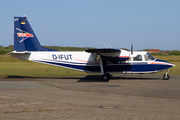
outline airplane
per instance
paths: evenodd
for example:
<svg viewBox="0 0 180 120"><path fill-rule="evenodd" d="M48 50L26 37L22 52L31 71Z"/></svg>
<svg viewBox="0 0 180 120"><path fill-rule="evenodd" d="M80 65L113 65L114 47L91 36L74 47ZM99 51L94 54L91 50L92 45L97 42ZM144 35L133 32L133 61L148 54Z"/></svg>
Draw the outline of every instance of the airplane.
<svg viewBox="0 0 180 120"><path fill-rule="evenodd" d="M155 58L150 54L144 51L133 51L133 47L131 44L131 51L127 51L122 49L107 48L95 49L87 49L84 51L59 51L43 47L42 47L37 38L26 17L26 16L22 17L14 17L14 51L10 52L11 56L12 57L18 58L23 60L27 60L36 62L41 63L57 66L90 73L101 73L102 75L102 80L107 81L109 81L111 76L110 73L122 73L126 74L129 73L131 74L136 73L140 74L147 73L155 73L166 69L166 73L162 76L164 80L168 80L170 77L168 73L169 73L169 68L174 67L175 65L163 60L157 59Z"/></svg>

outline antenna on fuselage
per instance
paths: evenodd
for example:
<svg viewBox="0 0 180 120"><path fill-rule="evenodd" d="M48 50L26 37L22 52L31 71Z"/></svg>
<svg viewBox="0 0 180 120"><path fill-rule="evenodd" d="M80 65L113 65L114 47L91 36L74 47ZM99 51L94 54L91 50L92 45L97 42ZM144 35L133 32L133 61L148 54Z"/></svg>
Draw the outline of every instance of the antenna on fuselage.
<svg viewBox="0 0 180 120"><path fill-rule="evenodd" d="M109 48L113 48L109 45L108 43Z"/></svg>
<svg viewBox="0 0 180 120"><path fill-rule="evenodd" d="M104 44L106 48L108 48L106 44L103 42L103 44Z"/></svg>

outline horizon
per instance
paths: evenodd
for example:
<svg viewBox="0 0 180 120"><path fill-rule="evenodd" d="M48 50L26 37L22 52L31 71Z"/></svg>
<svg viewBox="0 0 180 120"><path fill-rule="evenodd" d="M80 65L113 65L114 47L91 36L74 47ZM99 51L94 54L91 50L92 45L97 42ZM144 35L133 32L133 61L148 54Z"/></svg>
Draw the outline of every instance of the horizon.
<svg viewBox="0 0 180 120"><path fill-rule="evenodd" d="M97 49L99 48L91 47L83 47L69 46L55 46L51 45L53 46L45 45L40 45L43 47L69 47L82 48L93 48ZM137 49L132 51L144 51L152 49L157 49L159 48L152 48L148 49ZM0 47L5 47L3 48L13 46L14 48L14 45L2 46L1 44ZM117 49L122 49L130 51L130 49L126 48L114 48ZM161 51L177 51L175 50L165 50L159 49ZM178 51L180 51L179 49ZM105 47L104 46L104 48L105 48Z"/></svg>

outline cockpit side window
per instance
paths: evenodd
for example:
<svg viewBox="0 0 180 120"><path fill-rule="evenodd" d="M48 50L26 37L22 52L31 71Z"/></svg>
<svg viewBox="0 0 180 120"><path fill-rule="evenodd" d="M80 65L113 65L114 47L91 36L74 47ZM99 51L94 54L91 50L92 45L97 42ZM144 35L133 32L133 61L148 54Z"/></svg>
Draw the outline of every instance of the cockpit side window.
<svg viewBox="0 0 180 120"><path fill-rule="evenodd" d="M144 56L146 61L152 61L156 59L151 55L148 53L145 55Z"/></svg>
<svg viewBox="0 0 180 120"><path fill-rule="evenodd" d="M142 55L136 55L138 56L134 57L134 61L142 61Z"/></svg>

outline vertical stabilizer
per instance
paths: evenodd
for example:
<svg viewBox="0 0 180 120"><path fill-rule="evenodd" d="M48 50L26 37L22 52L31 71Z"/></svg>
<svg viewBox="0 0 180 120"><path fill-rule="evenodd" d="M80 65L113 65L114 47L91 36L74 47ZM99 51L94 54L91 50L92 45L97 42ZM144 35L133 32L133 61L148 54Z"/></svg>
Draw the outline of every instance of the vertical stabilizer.
<svg viewBox="0 0 180 120"><path fill-rule="evenodd" d="M46 48L41 47L41 46L38 40L29 23L26 17L26 16L22 17L14 17L14 50L17 51L54 51L54 50Z"/></svg>

